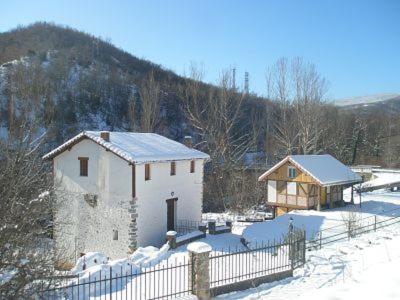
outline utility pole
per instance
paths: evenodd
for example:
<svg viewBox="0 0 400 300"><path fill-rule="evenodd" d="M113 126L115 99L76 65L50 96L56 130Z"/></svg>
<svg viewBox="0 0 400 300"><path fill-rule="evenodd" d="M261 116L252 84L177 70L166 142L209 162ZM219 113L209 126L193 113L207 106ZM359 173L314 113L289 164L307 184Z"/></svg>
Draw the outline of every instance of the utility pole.
<svg viewBox="0 0 400 300"><path fill-rule="evenodd" d="M245 75L244 90L247 95L249 94L249 71L248 73L246 70Z"/></svg>

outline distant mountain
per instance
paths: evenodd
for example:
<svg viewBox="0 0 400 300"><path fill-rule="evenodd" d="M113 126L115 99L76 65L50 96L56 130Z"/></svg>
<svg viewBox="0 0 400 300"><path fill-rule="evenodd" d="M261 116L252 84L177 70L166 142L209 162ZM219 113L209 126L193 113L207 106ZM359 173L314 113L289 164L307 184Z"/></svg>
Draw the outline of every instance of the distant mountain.
<svg viewBox="0 0 400 300"><path fill-rule="evenodd" d="M374 106L378 104L391 102L394 101L399 101L400 103L400 93L380 93L382 94L378 94L366 96L353 97L349 98L339 99L334 101L334 104L341 107L356 106L363 106L365 107L370 106Z"/></svg>

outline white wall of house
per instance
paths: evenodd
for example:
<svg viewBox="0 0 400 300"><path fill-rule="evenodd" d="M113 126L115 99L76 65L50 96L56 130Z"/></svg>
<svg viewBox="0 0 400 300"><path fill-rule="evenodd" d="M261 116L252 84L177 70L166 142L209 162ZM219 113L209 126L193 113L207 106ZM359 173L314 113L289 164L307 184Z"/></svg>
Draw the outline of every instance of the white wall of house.
<svg viewBox="0 0 400 300"><path fill-rule="evenodd" d="M55 183L57 188L58 198L61 203L55 215L55 233L56 247L65 252L60 255L69 257L71 262L81 253L86 253L92 251L100 251L113 258L127 255L129 242L128 235L128 228L130 221L129 202L132 198L131 193L131 168L128 163L90 140L84 140L73 147L54 158ZM89 157L87 177L80 176L80 166L78 157ZM98 195L97 204L94 208L84 200L84 194L88 193ZM113 230L118 230L118 240L113 240Z"/></svg>
<svg viewBox="0 0 400 300"><path fill-rule="evenodd" d="M129 250L129 225L132 217L128 211L132 197L132 167L124 160L90 140L85 139L54 158L54 171L56 188L60 204L55 213L55 245L58 252L65 260L74 263L79 254L94 251L99 251L104 253L112 259L125 257ZM176 219L200 220L202 208L203 160L196 160L195 173L190 173L190 161L176 161L176 176L170 176L170 162L159 162L151 164L151 180L145 181L144 175L145 169L144 164L136 165L137 227L137 238L138 246L159 246L165 242L165 234L167 230L167 199L177 198ZM80 176L80 166L78 157L88 157L88 177ZM97 204L94 208L86 202L83 195L88 193L98 195ZM113 240L113 230L118 230L118 240Z"/></svg>
<svg viewBox="0 0 400 300"><path fill-rule="evenodd" d="M176 220L183 219L197 221L201 221L203 182L203 160L195 160L195 173L190 173L190 161L187 160L183 161L176 161L176 175L170 176L170 162L162 162L150 164L151 172L151 179L147 181L144 180L145 176L145 169L144 165L136 165L136 180L137 186L136 190L137 198L138 228L138 246L146 246L150 245L159 246L165 241L165 234L167 230L167 199L178 198L176 205Z"/></svg>

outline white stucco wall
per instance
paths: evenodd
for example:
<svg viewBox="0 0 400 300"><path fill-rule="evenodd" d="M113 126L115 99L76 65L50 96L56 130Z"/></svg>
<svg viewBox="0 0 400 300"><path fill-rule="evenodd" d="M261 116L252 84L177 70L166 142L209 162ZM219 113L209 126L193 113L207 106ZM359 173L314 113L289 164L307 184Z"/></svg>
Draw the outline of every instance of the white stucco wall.
<svg viewBox="0 0 400 300"><path fill-rule="evenodd" d="M128 209L131 198L131 167L128 163L89 140L83 140L71 149L64 152L54 159L55 182L61 204L55 215L55 238L56 247L67 252L71 262L82 252L100 251L113 258L126 256L129 244L128 231L130 216ZM87 178L79 175L80 167L78 157L89 157ZM88 193L98 195L97 206L91 207L84 199L83 195ZM113 230L118 230L118 240L113 240Z"/></svg>
<svg viewBox="0 0 400 300"><path fill-rule="evenodd" d="M203 160L196 160L195 165L195 173L190 173L190 161L176 161L176 175L170 176L170 162L151 163L151 180L144 181L145 169L144 165L136 165L136 171L137 200L138 224L138 246L149 246L147 245L159 246L165 242L165 234L167 230L167 199L178 198L176 205L176 220L182 219L194 221L200 221L202 209L203 175Z"/></svg>
<svg viewBox="0 0 400 300"><path fill-rule="evenodd" d="M90 251L101 251L112 259L126 257L129 250L129 226L131 219L131 215L128 211L132 197L132 167L124 160L90 140L84 140L54 158L55 182L60 203L55 213L55 245L63 257L73 264L81 252L86 253ZM178 197L176 215L176 219L201 220L203 183L203 160L196 160L195 173L190 173L190 161L176 161L176 176L170 176L170 162L151 163L151 180L144 181L144 164L136 165L137 237L138 246L161 246L165 241L165 234L167 230L167 199ZM88 157L88 177L79 176L80 168L78 157ZM84 199L83 195L88 193L98 195L97 206L91 207ZM118 241L113 240L113 230L118 230Z"/></svg>

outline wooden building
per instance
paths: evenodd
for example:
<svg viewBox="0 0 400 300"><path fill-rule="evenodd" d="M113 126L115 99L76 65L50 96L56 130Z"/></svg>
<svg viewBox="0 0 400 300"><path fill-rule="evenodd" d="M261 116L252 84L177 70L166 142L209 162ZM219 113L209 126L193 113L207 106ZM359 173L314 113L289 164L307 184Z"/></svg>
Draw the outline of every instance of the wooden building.
<svg viewBox="0 0 400 300"><path fill-rule="evenodd" d="M259 177L259 181L267 181L268 189L268 195L267 204L274 207L275 216L281 215L294 209L315 209L319 210L323 207L333 207L339 205L343 200L343 189L353 185L362 181L361 177L339 161L330 155L290 155L281 161Z"/></svg>

